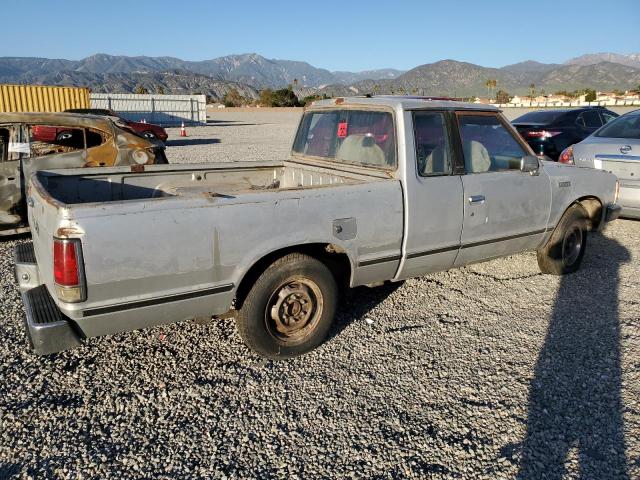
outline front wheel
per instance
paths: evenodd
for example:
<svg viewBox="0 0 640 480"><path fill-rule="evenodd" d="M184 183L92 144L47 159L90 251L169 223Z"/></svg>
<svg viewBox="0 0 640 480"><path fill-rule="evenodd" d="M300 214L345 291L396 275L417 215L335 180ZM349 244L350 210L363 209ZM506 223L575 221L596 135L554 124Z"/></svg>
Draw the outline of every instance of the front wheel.
<svg viewBox="0 0 640 480"><path fill-rule="evenodd" d="M572 273L578 270L582 261L586 247L587 237L587 213L582 206L574 203L565 213L547 243L537 251L537 258L539 267L542 273L561 275Z"/></svg>
<svg viewBox="0 0 640 480"><path fill-rule="evenodd" d="M317 347L326 338L334 318L337 304L337 287L333 274L325 264L315 258L299 253L292 253L277 260L264 271L253 286L241 306L236 320L239 333L247 346L263 356L274 359L289 358L303 354Z"/></svg>

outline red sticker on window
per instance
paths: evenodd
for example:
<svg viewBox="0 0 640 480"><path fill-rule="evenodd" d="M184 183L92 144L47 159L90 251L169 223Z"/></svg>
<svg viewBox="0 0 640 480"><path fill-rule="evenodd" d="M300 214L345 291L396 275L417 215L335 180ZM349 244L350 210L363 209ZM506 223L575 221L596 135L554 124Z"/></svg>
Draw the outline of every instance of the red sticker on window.
<svg viewBox="0 0 640 480"><path fill-rule="evenodd" d="M344 138L347 136L347 132L348 126L346 121L343 121L338 124L338 128L337 133L338 138Z"/></svg>

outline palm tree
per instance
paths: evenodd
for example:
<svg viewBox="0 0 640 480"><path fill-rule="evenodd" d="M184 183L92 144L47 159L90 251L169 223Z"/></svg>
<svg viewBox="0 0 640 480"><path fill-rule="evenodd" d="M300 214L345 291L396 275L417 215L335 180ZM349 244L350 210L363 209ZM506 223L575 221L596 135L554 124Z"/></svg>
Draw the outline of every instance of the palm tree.
<svg viewBox="0 0 640 480"><path fill-rule="evenodd" d="M487 87L487 95L490 99L492 95L492 90L494 93L497 86L497 80L495 79L488 79L485 84Z"/></svg>

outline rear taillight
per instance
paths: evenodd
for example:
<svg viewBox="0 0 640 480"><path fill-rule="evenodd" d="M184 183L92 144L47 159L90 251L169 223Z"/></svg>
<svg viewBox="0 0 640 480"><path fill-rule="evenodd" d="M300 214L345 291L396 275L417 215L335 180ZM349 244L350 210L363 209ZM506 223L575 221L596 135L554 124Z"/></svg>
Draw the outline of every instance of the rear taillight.
<svg viewBox="0 0 640 480"><path fill-rule="evenodd" d="M563 132L557 131L553 131L539 130L537 131L528 131L525 135L529 138L540 138L544 139L553 137L558 135Z"/></svg>
<svg viewBox="0 0 640 480"><path fill-rule="evenodd" d="M71 303L84 301L86 297L82 258L81 243L79 239L54 239L53 251L54 281L58 298L62 301Z"/></svg>
<svg viewBox="0 0 640 480"><path fill-rule="evenodd" d="M574 165L575 164L573 154L573 146L570 146L563 150L558 159L558 162L564 164L570 165Z"/></svg>

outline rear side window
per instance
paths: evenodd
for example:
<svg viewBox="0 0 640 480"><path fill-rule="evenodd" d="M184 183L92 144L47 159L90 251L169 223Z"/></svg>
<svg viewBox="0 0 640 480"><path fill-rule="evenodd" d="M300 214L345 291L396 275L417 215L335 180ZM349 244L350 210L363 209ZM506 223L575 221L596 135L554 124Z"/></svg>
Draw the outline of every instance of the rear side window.
<svg viewBox="0 0 640 480"><path fill-rule="evenodd" d="M446 175L452 172L451 152L444 114L440 112L419 111L414 113L413 118L415 142L416 153L418 172L420 176Z"/></svg>
<svg viewBox="0 0 640 480"><path fill-rule="evenodd" d="M71 152L97 147L105 143L111 137L100 131L92 129L74 128L65 126L43 125L31 125L29 128L29 150L30 156L35 157Z"/></svg>
<svg viewBox="0 0 640 480"><path fill-rule="evenodd" d="M67 153L85 149L85 139L84 130L80 128L72 128L64 126L46 125L32 125L29 129L30 156L37 157L55 154Z"/></svg>
<svg viewBox="0 0 640 480"><path fill-rule="evenodd" d="M626 115L619 117L607 124L595 133L594 135L598 137L613 138L617 138L640 139L640 114L635 114L633 115Z"/></svg>
<svg viewBox="0 0 640 480"><path fill-rule="evenodd" d="M294 143L293 151L298 154L322 158L343 163L354 164L388 169L396 167L396 144L392 114L387 112L343 109L305 113Z"/></svg>
<svg viewBox="0 0 640 480"><path fill-rule="evenodd" d="M459 124L465 162L466 171L470 173L479 173L492 171L519 170L522 157L527 154L519 143L495 115L470 115L464 114L459 116Z"/></svg>
<svg viewBox="0 0 640 480"><path fill-rule="evenodd" d="M606 124L618 117L617 116L607 112L601 112L601 115L603 120L603 124Z"/></svg>
<svg viewBox="0 0 640 480"><path fill-rule="evenodd" d="M597 111L585 111L578 116L577 120L577 124L589 128L596 128L601 126L602 122L599 115Z"/></svg>

